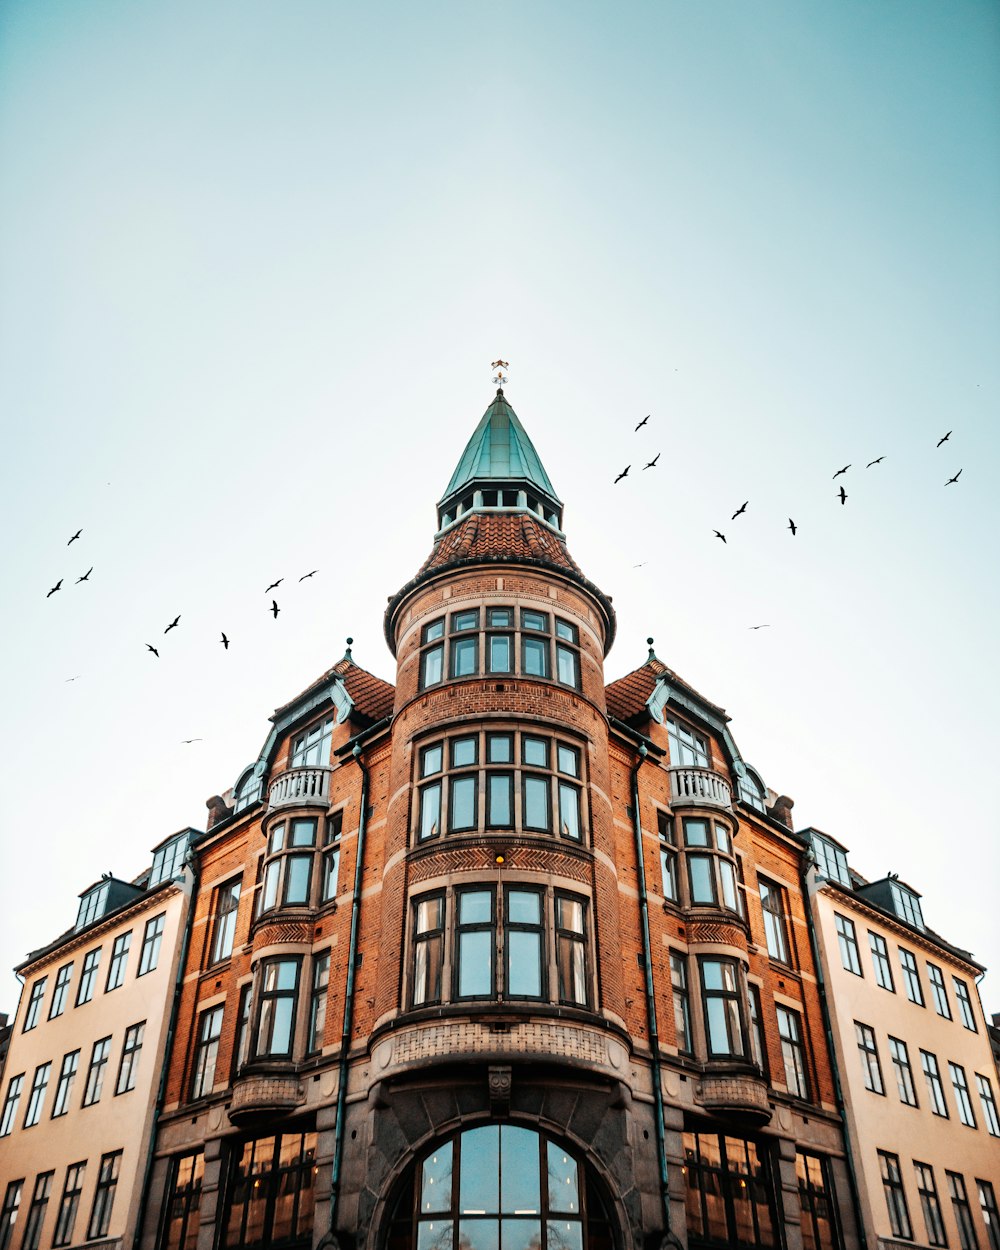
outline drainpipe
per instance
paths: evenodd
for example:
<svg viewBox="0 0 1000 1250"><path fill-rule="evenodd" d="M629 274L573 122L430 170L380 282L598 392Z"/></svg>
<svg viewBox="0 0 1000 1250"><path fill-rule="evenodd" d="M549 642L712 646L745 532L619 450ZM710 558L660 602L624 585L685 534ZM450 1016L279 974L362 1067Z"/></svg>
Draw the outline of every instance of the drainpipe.
<svg viewBox="0 0 1000 1250"><path fill-rule="evenodd" d="M332 1238L336 1238L336 1221L343 1156L344 1121L353 1014L356 958L363 869L364 843L367 821L369 772L361 758L361 746L356 741L352 754L362 773L361 799L348 958L335 1122L335 1140L331 1179L329 1233Z"/></svg>
<svg viewBox="0 0 1000 1250"><path fill-rule="evenodd" d="M647 896L639 802L638 773L649 753L644 743L639 748L639 758L631 773L632 819L635 839L643 947L646 1004L649 1024L649 1036L652 1061L655 1102L657 1147L664 1221L664 1238L671 1239L669 1182L665 1142L665 1130L658 1031L653 982Z"/></svg>
<svg viewBox="0 0 1000 1250"><path fill-rule="evenodd" d="M812 903L813 899L808 882L808 869L816 863L812 848L808 847L803 856L800 872L811 952L816 973L818 993L838 1112L841 1120L852 1210L855 1219L860 1250L867 1250L867 1241L858 1190L857 1175L852 1149L850 1134L829 1006L824 972L815 925Z"/></svg>
<svg viewBox="0 0 1000 1250"><path fill-rule="evenodd" d="M158 1124L164 1102L166 1086L176 1032L176 1026L196 906L200 872L199 860L190 847L185 862L191 869L193 878L175 982L173 998L165 1042L164 1055L153 1113L136 1222L131 1250L139 1250L150 1192L154 1162L154 1151L158 1129Z"/></svg>

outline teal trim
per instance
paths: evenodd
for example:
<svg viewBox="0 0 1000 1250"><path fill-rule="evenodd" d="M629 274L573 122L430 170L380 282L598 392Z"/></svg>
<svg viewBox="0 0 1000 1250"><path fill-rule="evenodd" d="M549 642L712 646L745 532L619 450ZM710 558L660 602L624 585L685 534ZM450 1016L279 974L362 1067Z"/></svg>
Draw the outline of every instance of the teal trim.
<svg viewBox="0 0 1000 1250"><path fill-rule="evenodd" d="M556 503L560 501L533 445L514 411L506 401L500 389L497 395L480 420L461 457L442 498L442 502L474 482L518 481L532 484Z"/></svg>

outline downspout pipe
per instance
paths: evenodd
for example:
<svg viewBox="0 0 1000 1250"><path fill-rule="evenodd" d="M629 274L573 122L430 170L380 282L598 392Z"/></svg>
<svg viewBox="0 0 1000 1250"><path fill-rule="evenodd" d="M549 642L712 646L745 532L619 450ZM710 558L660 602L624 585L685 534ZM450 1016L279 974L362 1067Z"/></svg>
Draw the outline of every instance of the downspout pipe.
<svg viewBox="0 0 1000 1250"><path fill-rule="evenodd" d="M671 1238L669 1182L665 1137L665 1122L663 1102L658 1030L653 980L647 894L639 801L638 774L648 755L647 747L643 743L639 748L639 757L631 773L632 822L634 831L642 934L645 990L653 1074L657 1148L665 1238Z"/></svg>
<svg viewBox="0 0 1000 1250"><path fill-rule="evenodd" d="M370 774L361 757L361 744L356 742L351 753L362 773L362 782L349 946L335 1119L335 1139L331 1178L329 1232L331 1238L336 1238L336 1222L343 1158L346 1095L353 1017L358 935Z"/></svg>
<svg viewBox="0 0 1000 1250"><path fill-rule="evenodd" d="M837 1107L841 1122L850 1193L851 1205L855 1220L860 1250L868 1250L868 1246L858 1190L857 1173L852 1149L851 1140L828 1000L824 970L815 925L813 910L813 897L809 888L808 869L816 863L812 848L808 846L802 858L800 873L811 951L816 974L818 993Z"/></svg>
<svg viewBox="0 0 1000 1250"><path fill-rule="evenodd" d="M164 1050L164 1057L154 1106L135 1228L131 1250L138 1250L142 1237L152 1180L155 1148L159 1120L164 1102L166 1087L172 1056L185 972L195 914L200 876L200 863L193 847L187 852L186 863L192 870L192 884L174 987L174 991Z"/></svg>

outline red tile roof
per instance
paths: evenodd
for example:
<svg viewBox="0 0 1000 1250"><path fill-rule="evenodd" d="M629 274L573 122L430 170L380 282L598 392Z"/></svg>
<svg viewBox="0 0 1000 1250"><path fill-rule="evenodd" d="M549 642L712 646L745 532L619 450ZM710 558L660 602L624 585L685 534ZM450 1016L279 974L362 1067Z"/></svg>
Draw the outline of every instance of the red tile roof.
<svg viewBox="0 0 1000 1250"><path fill-rule="evenodd" d="M336 675L341 676L358 712L373 721L381 720L392 712L395 694L394 686L357 665L351 660L343 658L320 676L294 698L275 710L274 720L317 688L328 682Z"/></svg>
<svg viewBox="0 0 1000 1250"><path fill-rule="evenodd" d="M606 700L609 714L625 722L644 712L646 703L652 693L659 675L664 673L670 681L689 693L703 705L727 719L724 709L708 700L674 672L654 657L650 659L643 665L606 686Z"/></svg>

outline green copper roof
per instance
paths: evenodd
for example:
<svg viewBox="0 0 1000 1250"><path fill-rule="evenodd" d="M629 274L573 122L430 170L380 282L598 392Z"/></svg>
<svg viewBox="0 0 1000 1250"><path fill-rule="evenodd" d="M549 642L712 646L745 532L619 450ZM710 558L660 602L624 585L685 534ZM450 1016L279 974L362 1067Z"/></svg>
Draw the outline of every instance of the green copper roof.
<svg viewBox="0 0 1000 1250"><path fill-rule="evenodd" d="M468 443L444 493L444 500L474 481L528 480L558 503L558 497L531 441L513 410L505 400L501 389L484 414Z"/></svg>

